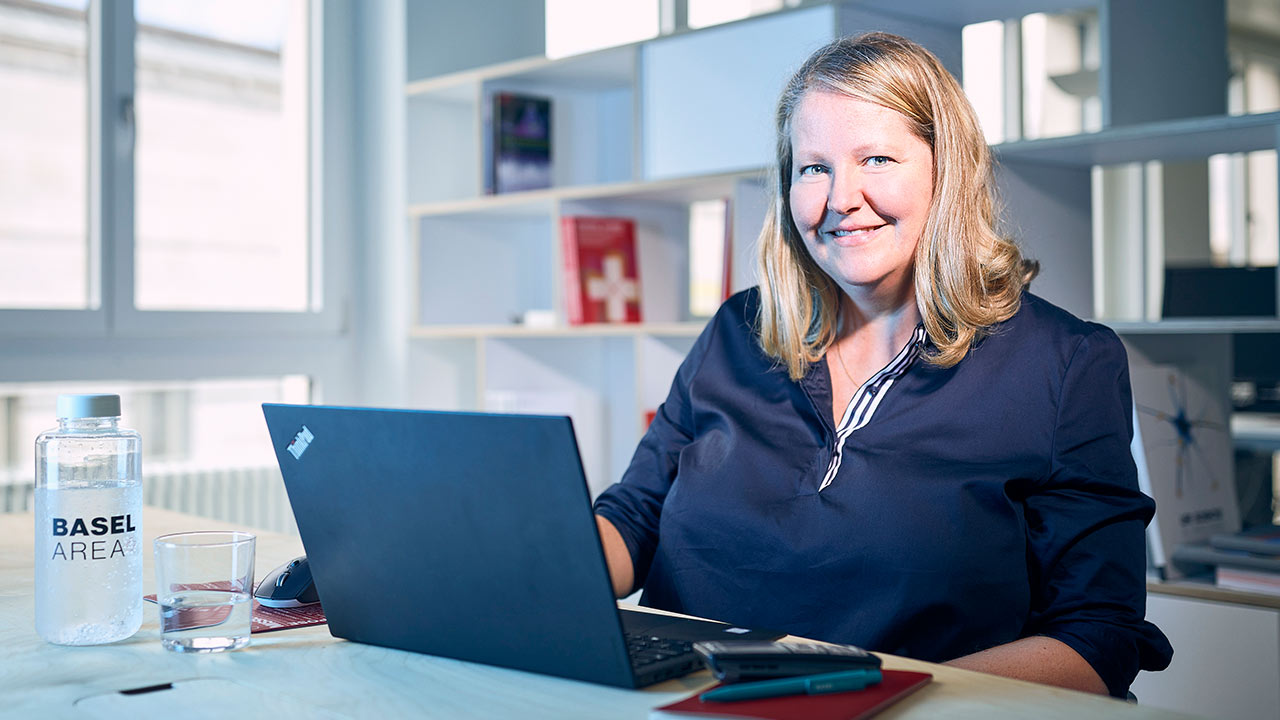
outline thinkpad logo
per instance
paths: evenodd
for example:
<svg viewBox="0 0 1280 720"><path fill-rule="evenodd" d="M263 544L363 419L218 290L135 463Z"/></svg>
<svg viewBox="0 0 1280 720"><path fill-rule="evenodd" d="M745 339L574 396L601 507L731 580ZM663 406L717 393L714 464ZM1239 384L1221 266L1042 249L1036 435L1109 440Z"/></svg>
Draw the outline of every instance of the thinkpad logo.
<svg viewBox="0 0 1280 720"><path fill-rule="evenodd" d="M293 455L296 459L300 459L302 455L307 449L312 441L314 440L314 436L308 428L304 425L292 441L287 447L288 452Z"/></svg>

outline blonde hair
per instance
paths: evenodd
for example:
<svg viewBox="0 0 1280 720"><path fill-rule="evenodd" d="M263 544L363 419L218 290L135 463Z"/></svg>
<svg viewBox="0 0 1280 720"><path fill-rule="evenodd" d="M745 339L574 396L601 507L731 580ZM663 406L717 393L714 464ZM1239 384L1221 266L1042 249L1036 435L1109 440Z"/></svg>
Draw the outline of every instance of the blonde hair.
<svg viewBox="0 0 1280 720"><path fill-rule="evenodd" d="M820 359L836 338L842 290L811 258L793 223L789 201L792 167L791 120L803 96L811 90L834 92L901 112L913 132L930 146L933 156L933 200L914 255L914 291L927 333L936 349L927 355L928 362L941 367L955 366L990 328L1016 314L1022 290L1036 272L1036 264L1024 261L1017 245L996 230L998 209L991 155L972 108L956 80L926 48L904 38L883 32L840 39L816 51L788 82L779 99L776 116L777 154L772 202L759 241L760 299L759 328L763 350L786 366L793 380L805 376L809 364Z"/></svg>

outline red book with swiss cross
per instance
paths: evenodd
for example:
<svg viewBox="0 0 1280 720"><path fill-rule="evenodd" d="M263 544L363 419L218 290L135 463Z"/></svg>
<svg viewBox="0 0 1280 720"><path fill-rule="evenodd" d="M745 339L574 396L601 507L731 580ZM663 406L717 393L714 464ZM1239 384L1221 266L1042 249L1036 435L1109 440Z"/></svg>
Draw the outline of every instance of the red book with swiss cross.
<svg viewBox="0 0 1280 720"><path fill-rule="evenodd" d="M627 218L588 216L563 216L561 232L566 315L569 323L575 325L591 323L641 323L639 271L637 262L635 222Z"/></svg>

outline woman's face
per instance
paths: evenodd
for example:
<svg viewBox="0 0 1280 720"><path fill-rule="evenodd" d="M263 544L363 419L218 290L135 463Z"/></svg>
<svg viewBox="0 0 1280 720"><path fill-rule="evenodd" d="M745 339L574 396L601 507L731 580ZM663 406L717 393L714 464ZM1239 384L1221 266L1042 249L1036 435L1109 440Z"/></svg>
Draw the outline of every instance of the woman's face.
<svg viewBox="0 0 1280 720"><path fill-rule="evenodd" d="M894 110L836 93L814 90L803 95L792 118L791 139L793 158L789 199L794 224L810 254L819 266L853 297L903 292L913 282L913 255L927 218L932 197L932 153L929 145L910 130L907 119Z"/></svg>

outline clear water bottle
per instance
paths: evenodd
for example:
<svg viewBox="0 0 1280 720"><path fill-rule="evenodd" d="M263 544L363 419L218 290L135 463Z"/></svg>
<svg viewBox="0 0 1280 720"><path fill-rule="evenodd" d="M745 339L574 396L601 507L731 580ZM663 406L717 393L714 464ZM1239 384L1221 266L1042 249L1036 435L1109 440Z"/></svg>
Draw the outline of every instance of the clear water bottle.
<svg viewBox="0 0 1280 720"><path fill-rule="evenodd" d="M142 516L141 439L138 432L120 427L120 399L118 395L60 395L57 400L58 427L38 435L35 450L35 621L37 633L49 642L64 645L104 644L130 637L139 629L142 618Z"/></svg>

